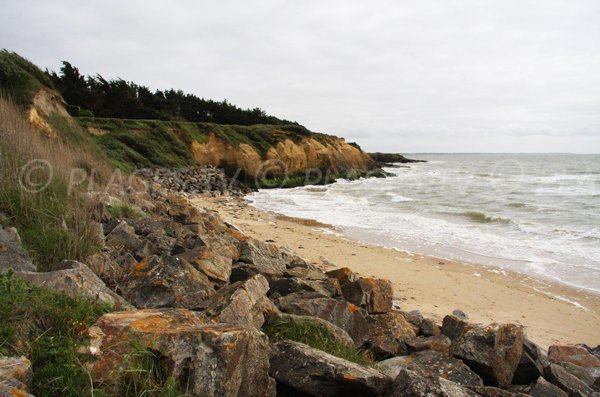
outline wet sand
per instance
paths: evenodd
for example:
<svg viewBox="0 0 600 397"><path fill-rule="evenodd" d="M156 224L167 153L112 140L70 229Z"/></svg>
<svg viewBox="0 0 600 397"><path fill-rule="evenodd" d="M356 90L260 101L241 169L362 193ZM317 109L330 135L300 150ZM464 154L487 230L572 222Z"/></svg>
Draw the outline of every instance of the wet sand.
<svg viewBox="0 0 600 397"><path fill-rule="evenodd" d="M481 323L510 322L524 325L529 336L533 341L544 347L554 344L569 344L584 343L595 346L600 344L600 296L555 283L535 279L516 273L501 270L486 266L440 259L367 244L344 237L333 227L310 220L292 218L258 210L250 206L242 199L228 196L215 198L203 197L192 200L198 205L219 212L223 218L255 238L272 241L278 245L289 247L300 255L325 270L346 266L361 275L389 279L394 284L396 304L403 310L420 310L425 315L441 321L442 317L458 308L467 313L472 321Z"/></svg>

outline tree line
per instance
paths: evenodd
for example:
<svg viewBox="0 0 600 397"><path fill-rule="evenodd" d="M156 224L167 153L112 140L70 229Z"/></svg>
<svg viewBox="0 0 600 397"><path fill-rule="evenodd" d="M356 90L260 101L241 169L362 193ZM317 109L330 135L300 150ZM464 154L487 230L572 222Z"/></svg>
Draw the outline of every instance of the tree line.
<svg viewBox="0 0 600 397"><path fill-rule="evenodd" d="M242 109L230 103L226 100L218 101L201 98L193 94L185 93L181 90L170 89L165 91L157 90L153 92L147 87L123 80L119 78L108 80L98 74L94 76L83 76L78 69L68 62L63 61L59 73L53 72L47 72L54 86L61 94L67 103L69 112L75 116L91 116L111 118L144 119L172 120L196 122L211 122L215 123L247 125L258 124L285 124L298 125L298 123L281 119L268 115L261 108L247 109Z"/></svg>

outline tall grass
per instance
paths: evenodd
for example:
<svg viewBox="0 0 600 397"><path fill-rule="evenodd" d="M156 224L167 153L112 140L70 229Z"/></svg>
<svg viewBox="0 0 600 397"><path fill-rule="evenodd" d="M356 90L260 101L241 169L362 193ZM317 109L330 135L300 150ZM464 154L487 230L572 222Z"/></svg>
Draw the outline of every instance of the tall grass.
<svg viewBox="0 0 600 397"><path fill-rule="evenodd" d="M10 223L17 227L25 247L31 255L39 270L46 270L54 263L64 259L80 260L99 249L99 242L96 237L91 222L91 204L80 192L86 185L80 185L74 189L69 186L71 174L75 169L88 171L93 170L94 184L99 185L108 178L110 171L108 167L91 154L79 148L75 150L65 142L47 137L40 132L33 129L20 108L6 98L0 98L0 211L7 215Z"/></svg>

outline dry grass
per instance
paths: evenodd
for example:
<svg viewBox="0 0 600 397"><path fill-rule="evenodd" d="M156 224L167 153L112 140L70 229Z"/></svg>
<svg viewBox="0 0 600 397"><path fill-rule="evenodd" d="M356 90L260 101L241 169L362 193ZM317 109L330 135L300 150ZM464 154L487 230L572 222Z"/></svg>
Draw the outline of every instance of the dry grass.
<svg viewBox="0 0 600 397"><path fill-rule="evenodd" d="M7 215L9 222L17 227L25 245L40 270L46 269L54 263L64 259L72 259L81 260L98 249L98 242L91 223L90 207L93 203L84 198L83 191L91 186L90 181L97 187L110 177L110 169L91 154L80 148L75 150L68 143L47 137L32 128L21 109L9 100L0 98L0 211ZM69 181L72 176L74 181L81 181L83 175L87 175L86 181L75 186Z"/></svg>

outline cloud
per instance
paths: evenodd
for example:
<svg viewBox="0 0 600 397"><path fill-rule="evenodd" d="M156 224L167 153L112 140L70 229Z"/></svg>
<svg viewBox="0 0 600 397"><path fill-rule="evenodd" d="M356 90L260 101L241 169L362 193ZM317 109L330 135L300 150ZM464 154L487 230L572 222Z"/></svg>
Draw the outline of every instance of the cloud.
<svg viewBox="0 0 600 397"><path fill-rule="evenodd" d="M278 116L298 121L315 130L344 136L370 150L427 151L518 151L555 151L600 152L600 24L600 3L594 0L571 1L565 0L527 1L446 0L413 2L375 1L301 1L282 0L232 1L90 1L30 1L27 7L15 0L5 0L0 18L0 46L14 50L42 66L57 70L61 60L69 60L87 74L99 73L108 78L117 76L156 88L180 88L205 97L229 100L243 107L261 107Z"/></svg>

